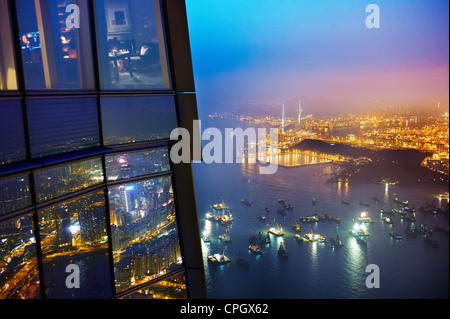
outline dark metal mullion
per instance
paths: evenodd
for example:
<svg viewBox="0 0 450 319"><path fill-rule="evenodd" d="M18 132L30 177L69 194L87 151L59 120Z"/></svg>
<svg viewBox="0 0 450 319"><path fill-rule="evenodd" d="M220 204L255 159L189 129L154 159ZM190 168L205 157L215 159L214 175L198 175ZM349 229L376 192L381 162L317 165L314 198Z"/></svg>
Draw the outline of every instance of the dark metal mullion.
<svg viewBox="0 0 450 319"><path fill-rule="evenodd" d="M34 209L33 207L29 207L8 213L4 215L0 216L0 224L4 222L7 222L33 213Z"/></svg>
<svg viewBox="0 0 450 319"><path fill-rule="evenodd" d="M169 171L159 172L145 175L139 176L133 178L129 178L120 180L107 182L107 186L110 187L114 187L129 184L142 182L148 180L169 176L173 176L173 171L171 170Z"/></svg>
<svg viewBox="0 0 450 319"><path fill-rule="evenodd" d="M101 190L101 189L105 187L105 182L98 183L99 184L82 189L75 192L71 193L51 199L51 200L40 203L36 203L36 208L40 210L56 205L60 203L70 201L80 197L86 196L97 192Z"/></svg>
<svg viewBox="0 0 450 319"><path fill-rule="evenodd" d="M112 294L112 298L115 298L116 294L115 284L114 265L113 247L111 225L110 211L109 190L107 185L105 185L104 190L105 211L106 217L106 228L108 239L108 252L109 256L110 274L111 288ZM106 184L107 179L106 168L106 156L102 156L103 170L104 179Z"/></svg>

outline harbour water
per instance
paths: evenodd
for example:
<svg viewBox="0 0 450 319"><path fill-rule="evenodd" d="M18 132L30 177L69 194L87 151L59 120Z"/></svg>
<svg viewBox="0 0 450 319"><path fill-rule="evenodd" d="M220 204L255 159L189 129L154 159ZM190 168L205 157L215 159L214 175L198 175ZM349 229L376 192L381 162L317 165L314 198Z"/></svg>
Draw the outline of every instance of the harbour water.
<svg viewBox="0 0 450 319"><path fill-rule="evenodd" d="M393 217L393 226L382 222L381 209L401 208L400 204L394 203L394 198L410 201L416 208L433 202L439 207L445 207L448 202L437 195L448 190L448 186L417 186L405 187L367 183L351 184L327 183L327 179L337 166L331 163L293 167L279 167L275 175L260 175L258 164L194 164L194 177L201 235L212 239L202 244L209 298L280 298L284 299L303 298L335 299L360 298L449 298L449 233L434 231L432 238L439 243L438 247L427 244L420 235L415 238L407 236L404 231L407 225L398 215ZM323 220L313 224L300 223L303 235L311 230L328 238L338 234L343 243L343 247L331 248L323 243L301 242L295 239L291 226L296 218L313 214L327 214L341 219L340 224ZM230 243L224 243L217 237L226 231L226 226L205 219L208 210L213 212L211 206L224 200L235 219L228 231L231 239ZM265 234L275 223L282 224L285 235L281 237L271 236L271 243L261 247L262 254L254 255L248 249L250 236L261 230ZM367 226L370 234L367 246L360 245L348 232L356 224L352 219L364 212L375 221ZM427 214L417 211L416 225L423 224L430 229L437 226L448 230L448 214ZM377 264L380 270L380 288L366 288L366 266L370 264ZM223 265L210 264L206 256L224 252L232 261ZM285 217L277 213L278 199L282 199L293 206L293 210L288 210ZM281 240L285 243L288 259L280 258L277 253ZM239 253L249 264L248 268L242 267L235 262ZM393 227L403 240L395 240L389 235ZM251 206L241 204L242 198L251 201ZM257 215L266 215L266 221L258 220ZM361 206L360 202L367 203L371 206Z"/></svg>

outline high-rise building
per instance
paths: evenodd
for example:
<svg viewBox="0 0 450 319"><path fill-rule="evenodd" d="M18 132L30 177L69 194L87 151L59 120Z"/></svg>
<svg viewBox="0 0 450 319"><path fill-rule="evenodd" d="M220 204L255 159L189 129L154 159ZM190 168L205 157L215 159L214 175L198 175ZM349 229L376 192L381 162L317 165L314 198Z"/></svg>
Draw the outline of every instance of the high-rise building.
<svg viewBox="0 0 450 319"><path fill-rule="evenodd" d="M0 298L127 298L138 290L152 291L159 282L170 277L184 278L188 298L206 298L206 290L191 163L174 164L169 161L171 131L180 126L192 132L192 122L198 118L185 3L181 0L0 0L0 284ZM69 261L83 266L81 288L75 293L59 281L69 275L64 271ZM77 10L68 10L68 4L76 4ZM131 247L137 244L141 249L136 254Z"/></svg>

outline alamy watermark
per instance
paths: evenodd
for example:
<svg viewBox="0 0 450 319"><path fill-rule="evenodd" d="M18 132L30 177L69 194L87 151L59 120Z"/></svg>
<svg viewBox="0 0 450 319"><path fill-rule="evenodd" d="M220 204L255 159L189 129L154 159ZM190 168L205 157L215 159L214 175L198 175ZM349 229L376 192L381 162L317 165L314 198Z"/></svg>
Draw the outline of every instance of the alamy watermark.
<svg viewBox="0 0 450 319"><path fill-rule="evenodd" d="M171 149L170 156L171 160L174 164L185 163L190 163L192 157L195 162L201 161L208 164L217 163L242 163L246 160L263 164L259 169L259 174L275 174L278 168L278 129L274 128L269 129L270 133L264 128L255 128L251 127L246 129L238 128L225 128L224 135L219 129L211 127L201 132L201 120L194 120L193 125L193 138L186 128L177 128L172 131L170 135L170 139L178 142ZM202 141L208 141L208 143L202 147ZM191 155L191 140L193 140L192 151Z"/></svg>
<svg viewBox="0 0 450 319"><path fill-rule="evenodd" d="M378 265L374 264L368 264L366 268L365 272L370 274L366 277L365 285L366 284L367 289L380 288L380 269Z"/></svg>

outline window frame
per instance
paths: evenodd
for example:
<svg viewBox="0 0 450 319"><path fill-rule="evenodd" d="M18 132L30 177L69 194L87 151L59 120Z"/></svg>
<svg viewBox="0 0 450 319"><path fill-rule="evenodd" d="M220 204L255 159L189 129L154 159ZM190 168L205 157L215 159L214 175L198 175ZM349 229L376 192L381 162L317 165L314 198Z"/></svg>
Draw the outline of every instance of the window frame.
<svg viewBox="0 0 450 319"><path fill-rule="evenodd" d="M0 100L16 99L21 101L26 150L26 160L16 163L0 166L0 178L28 175L30 180L31 206L0 216L0 222L16 219L31 214L33 218L33 229L35 237L42 299L46 299L42 260L41 239L39 228L38 211L58 203L84 196L92 192L104 191L106 212L109 212L109 207L108 187L167 175L171 176L174 195L177 228L183 262L183 267L118 294L115 290L113 260L109 261L114 300L183 272L185 277L186 289L188 298L206 298L206 288L201 250L199 229L183 227L195 225L199 220L191 220L197 217L195 198L189 198L194 190L191 164L174 165L170 160L170 170L117 181L107 181L105 157L110 155L162 148L167 148L169 152L174 142L168 139L157 140L128 144L105 146L103 137L102 118L100 99L104 97L133 96L173 96L175 100L175 111L178 125L192 130L192 119L197 117L194 85L185 5L184 1L160 0L163 29L169 76L170 89L144 90L122 90L118 91L102 90L100 86L96 23L94 0L88 0L89 22L91 34L92 53L95 85L93 90L72 90L60 89L26 90L21 49L19 38L20 34L15 0L6 0L9 5L16 66L17 91L0 91ZM97 104L100 140L100 145L94 148L35 159L31 157L26 100L30 98L47 98L52 99L60 97L90 97L96 99ZM104 176L103 183L41 203L37 203L35 191L34 172L40 170L77 161L82 161L101 156ZM112 241L109 213L106 214L109 254L112 259ZM183 100L185 96L194 97L188 101Z"/></svg>

